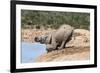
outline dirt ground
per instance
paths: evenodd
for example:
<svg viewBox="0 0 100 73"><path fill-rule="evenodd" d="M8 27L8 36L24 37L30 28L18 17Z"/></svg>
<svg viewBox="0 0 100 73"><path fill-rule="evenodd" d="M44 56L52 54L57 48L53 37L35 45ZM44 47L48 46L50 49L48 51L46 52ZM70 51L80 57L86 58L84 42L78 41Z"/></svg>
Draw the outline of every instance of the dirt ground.
<svg viewBox="0 0 100 73"><path fill-rule="evenodd" d="M57 61L63 61L78 60L89 60L90 58L90 32L88 30L82 29L76 29L74 30L75 38L75 39L70 41L70 42L66 44L66 48L65 48L61 50L57 50L47 53L46 53L42 55L36 59L36 62L42 62ZM22 29L22 41L29 42L34 42L34 37L37 36L44 34L46 34L50 33L57 30L52 29L46 29L48 30L39 29L41 30L37 29Z"/></svg>
<svg viewBox="0 0 100 73"><path fill-rule="evenodd" d="M21 35L22 33L22 38L21 36L22 40L22 41L27 42L34 42L34 38L35 36L39 36L45 34L51 33L52 32L56 30L52 29L54 30L50 29L45 30L43 29L22 29L21 33L22 31Z"/></svg>

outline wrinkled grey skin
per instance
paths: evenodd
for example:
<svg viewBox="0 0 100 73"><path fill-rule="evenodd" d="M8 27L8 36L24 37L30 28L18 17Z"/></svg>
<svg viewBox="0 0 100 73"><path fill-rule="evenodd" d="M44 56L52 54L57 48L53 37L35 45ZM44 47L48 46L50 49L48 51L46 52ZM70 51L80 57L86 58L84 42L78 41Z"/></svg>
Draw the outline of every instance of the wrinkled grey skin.
<svg viewBox="0 0 100 73"><path fill-rule="evenodd" d="M72 37L74 29L74 28L69 25L62 25L56 32L52 32L51 34L39 36L35 37L35 41L38 42L40 42L42 44L46 44L46 48L47 52L49 52L53 50L62 49L65 47L66 43L70 41Z"/></svg>

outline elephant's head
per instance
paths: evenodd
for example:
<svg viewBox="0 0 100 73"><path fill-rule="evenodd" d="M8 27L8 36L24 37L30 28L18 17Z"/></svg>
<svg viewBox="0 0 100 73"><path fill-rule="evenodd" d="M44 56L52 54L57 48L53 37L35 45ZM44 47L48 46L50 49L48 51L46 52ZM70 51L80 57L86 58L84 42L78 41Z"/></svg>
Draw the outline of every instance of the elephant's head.
<svg viewBox="0 0 100 73"><path fill-rule="evenodd" d="M41 44L45 44L46 42L46 38L47 40L48 36L41 35L43 36L37 36L34 38L35 42L40 42Z"/></svg>

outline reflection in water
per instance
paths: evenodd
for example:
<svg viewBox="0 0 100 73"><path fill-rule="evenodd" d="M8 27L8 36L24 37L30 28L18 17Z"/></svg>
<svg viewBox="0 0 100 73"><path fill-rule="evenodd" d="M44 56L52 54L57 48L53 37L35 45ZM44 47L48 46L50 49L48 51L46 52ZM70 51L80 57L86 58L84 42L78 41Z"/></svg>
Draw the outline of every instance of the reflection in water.
<svg viewBox="0 0 100 73"><path fill-rule="evenodd" d="M46 46L43 44L36 43L32 43L22 42L21 49L21 63L25 63L34 62L36 58L45 53L46 53Z"/></svg>

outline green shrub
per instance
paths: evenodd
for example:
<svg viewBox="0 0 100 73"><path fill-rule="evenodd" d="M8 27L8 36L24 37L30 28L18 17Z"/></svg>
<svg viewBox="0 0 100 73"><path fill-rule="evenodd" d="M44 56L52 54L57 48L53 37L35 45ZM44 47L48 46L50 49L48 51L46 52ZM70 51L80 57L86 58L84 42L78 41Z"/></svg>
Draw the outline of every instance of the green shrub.
<svg viewBox="0 0 100 73"><path fill-rule="evenodd" d="M29 25L34 26L35 25L40 26L39 28L39 30L41 26L43 26L46 28L50 28L49 27L57 29L60 25L64 24L68 24L71 25L76 28L81 28L88 29L88 28L90 25L90 14L88 13L83 13L69 12L64 12L50 11L43 11L29 10L21 10L21 25L23 29L25 26L25 25Z"/></svg>

